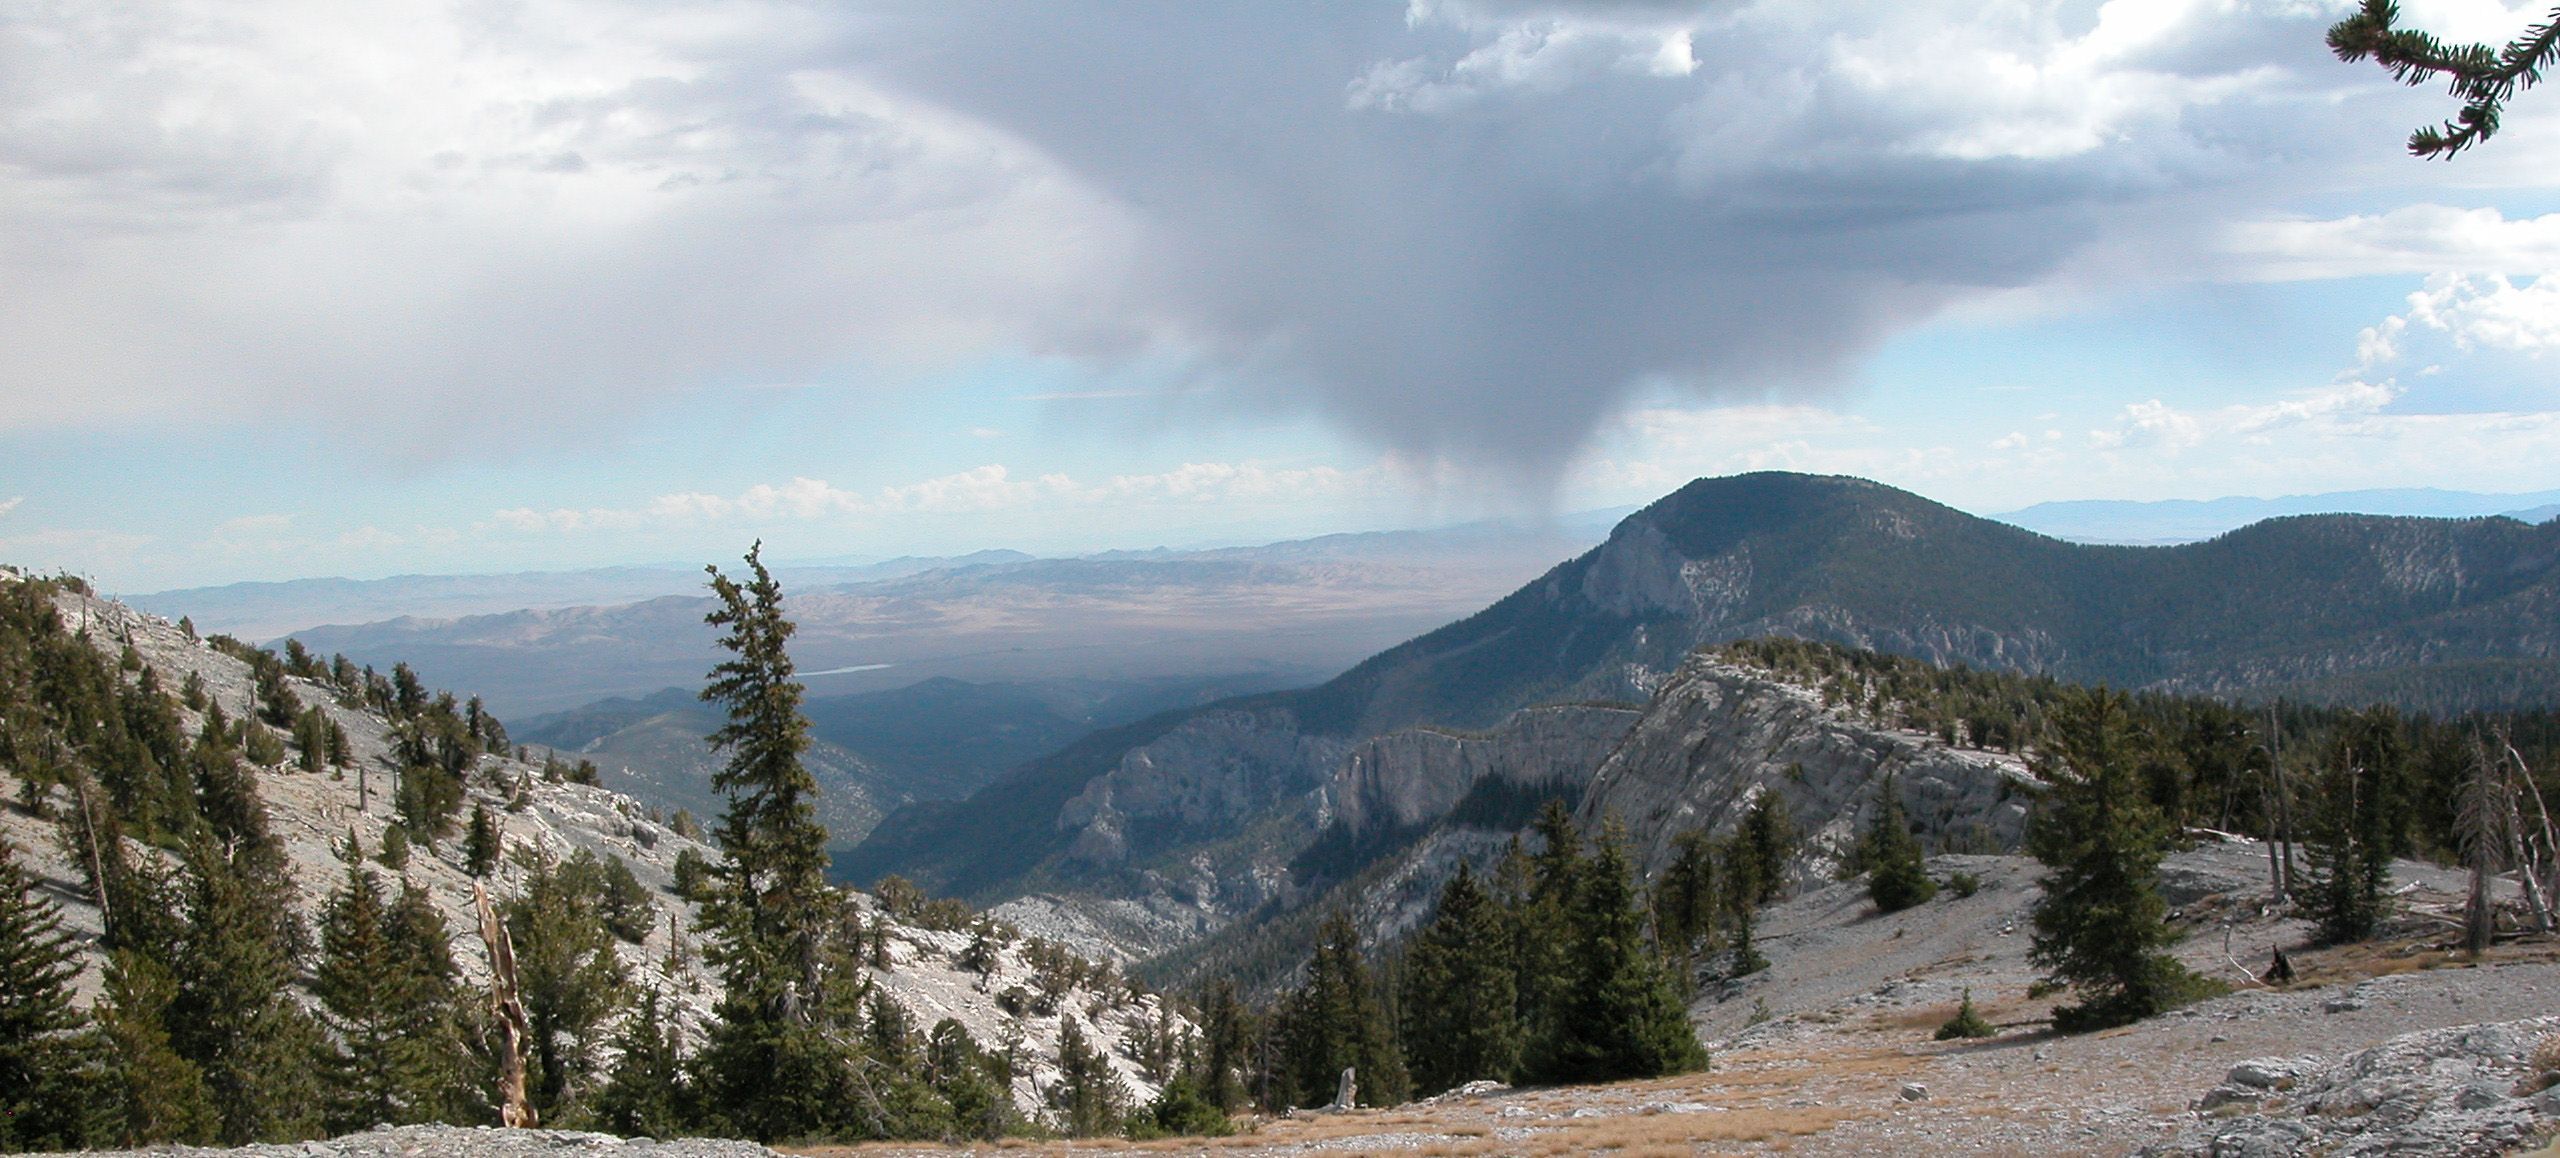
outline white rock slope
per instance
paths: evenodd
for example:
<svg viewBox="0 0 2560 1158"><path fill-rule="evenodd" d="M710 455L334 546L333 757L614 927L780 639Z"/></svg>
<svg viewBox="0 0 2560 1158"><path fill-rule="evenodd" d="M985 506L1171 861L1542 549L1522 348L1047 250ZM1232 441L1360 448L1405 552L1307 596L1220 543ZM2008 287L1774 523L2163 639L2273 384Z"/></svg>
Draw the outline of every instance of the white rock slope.
<svg viewBox="0 0 2560 1158"><path fill-rule="evenodd" d="M603 789L545 781L537 762L488 755L470 772L462 815L482 803L502 820L506 847L560 860L582 850L623 860L649 892L658 915L645 942L617 946L636 983L664 991L696 1034L709 1017L719 984L703 967L696 907L672 894L673 865L685 850L715 860L718 850L678 835L637 801ZM1097 976L1068 988L1051 1014L1009 1014L998 1001L1008 988L1038 989L1031 941L1014 936L999 950L995 970L985 977L957 965L970 934L891 925L888 970L870 969L872 981L907 1009L920 1030L953 1016L986 1048L1010 1048L1018 1060L1015 1099L1032 1112L1059 1075L1055 1057L1062 1018L1075 1017L1091 1041L1110 1046L1121 1081L1138 1100L1155 1096L1127 1042L1159 1019L1161 999ZM396 773L387 719L338 704L331 689L296 679L292 690L307 705L321 705L350 735L356 764L341 775L301 773L288 765L257 770L272 828L285 845L306 921L312 921L345 872L336 850L351 831L373 852L396 817L391 802ZM112 656L127 642L172 690L194 673L229 717L251 715L255 698L249 666L189 637L169 621L108 601L64 593L57 602L66 625ZM22 808L22 787L10 768L0 764L0 835L16 847L91 952L81 984L83 999L95 998L102 922L80 874L65 856L54 823ZM400 874L428 890L454 933L454 953L469 985L485 985L488 971L458 838L416 848ZM507 855L486 884L495 899L520 889L527 870ZM525 784L523 809L507 811L512 784ZM868 921L880 912L876 898L857 897ZM15 573L0 568L0 583L17 581ZM184 723L191 734L201 719L190 713Z"/></svg>

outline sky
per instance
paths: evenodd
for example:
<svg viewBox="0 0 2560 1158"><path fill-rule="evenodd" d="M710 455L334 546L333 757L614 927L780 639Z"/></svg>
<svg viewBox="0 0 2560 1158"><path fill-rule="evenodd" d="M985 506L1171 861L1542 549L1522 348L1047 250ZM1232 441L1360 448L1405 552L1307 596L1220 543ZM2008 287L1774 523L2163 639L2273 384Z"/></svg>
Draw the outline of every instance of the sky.
<svg viewBox="0 0 2560 1158"><path fill-rule="evenodd" d="M2560 484L2560 129L2560 92L2522 93L2497 137L2449 163L2407 157L2407 132L2454 113L2450 97L2331 59L2321 40L2344 0L1425 0L1233 5L1162 2L424 0L53 0L0 13L0 562L86 574L116 592L307 576L496 571L731 559L757 538L779 559L1212 545L1643 503L1696 476L1779 468L1864 475L1986 514L2049 500L2199 498L2417 486L2514 493ZM2404 0L2404 20L2454 40L2505 41L2542 14L2542 0Z"/></svg>

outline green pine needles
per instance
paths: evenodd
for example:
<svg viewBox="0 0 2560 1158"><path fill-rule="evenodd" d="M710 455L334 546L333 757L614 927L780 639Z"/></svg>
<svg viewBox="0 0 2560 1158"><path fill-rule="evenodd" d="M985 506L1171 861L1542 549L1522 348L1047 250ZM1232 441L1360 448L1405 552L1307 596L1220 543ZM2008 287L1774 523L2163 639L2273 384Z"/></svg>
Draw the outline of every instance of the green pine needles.
<svg viewBox="0 0 2560 1158"><path fill-rule="evenodd" d="M1981 1016L1973 1001L1972 991L1969 987L1964 990L1959 1010L1935 1032L1934 1039L1939 1041L1980 1039L1995 1036L1998 1030Z"/></svg>
<svg viewBox="0 0 2560 1158"><path fill-rule="evenodd" d="M1880 913L1888 914L1908 909L1934 899L1938 886L1926 873L1922 845L1912 833L1901 801L1897 778L1889 774L1878 781L1876 809L1860 855L1869 872L1869 895Z"/></svg>
<svg viewBox="0 0 2560 1158"><path fill-rule="evenodd" d="M2145 794L2138 768L2144 741L2122 693L2086 689L2068 696L2054 711L2054 748L2039 759L2037 771L2050 787L2030 820L2028 848L2047 868L2043 896L2034 909L2031 959L2055 980L2075 987L2083 1000L2055 1011L2055 1028L2074 1033L2130 1023L2204 995L2207 983L2165 952L2176 938L2155 883L2171 831L2162 813Z"/></svg>
<svg viewBox="0 0 2560 1158"><path fill-rule="evenodd" d="M1402 1028L1411 1075L1418 1089L1437 1092L1480 1079L1503 1080L1518 1070L1522 1049L1515 978L1509 958L1509 917L1464 862L1441 892L1437 917L1414 941L1405 963Z"/></svg>
<svg viewBox="0 0 2560 1158"><path fill-rule="evenodd" d="M0 1151L72 1148L84 1144L89 1134L83 1085L96 1058L95 1039L84 1030L89 1019L72 1002L72 981L78 975L77 952L53 904L35 892L35 879L18 865L13 848L0 840Z"/></svg>
<svg viewBox="0 0 2560 1158"><path fill-rule="evenodd" d="M2535 86L2560 53L2560 9L2501 48L2487 44L2449 45L2424 32L2398 27L2398 5L2391 0L2366 0L2358 12L2329 28L2326 42L2340 60L2351 63L2373 58L2398 81L2414 86L2442 77L2463 106L2453 120L2415 130L2408 140L2408 150L2417 157L2449 159L2497 133L2504 104L2519 91Z"/></svg>
<svg viewBox="0 0 2560 1158"><path fill-rule="evenodd" d="M1749 881L1747 873L1718 873L1705 842L1693 842L1671 895L1658 888L1649 905L1637 888L1622 834L1613 823L1586 847L1560 804L1551 804L1536 825L1543 847L1535 856L1514 847L1489 888L1466 866L1444 886L1435 918L1418 934L1401 961L1400 1012L1404 1062L1410 1066L1416 1092L1429 1095L1478 1079L1550 1083L1615 1081L1703 1069L1709 1060L1687 1019L1684 971L1724 898L1715 891L1716 879ZM1669 914L1687 943L1671 945L1648 934Z"/></svg>
<svg viewBox="0 0 2560 1158"><path fill-rule="evenodd" d="M729 721L706 739L728 759L712 779L714 788L729 795L729 806L715 834L726 854L725 883L713 905L734 997L740 984L760 988L754 999L768 1007L765 1015L806 1023L806 1011L820 1003L819 937L825 893L826 831L815 815L818 784L801 759L809 745L809 723L800 711L804 694L785 646L796 628L783 613L781 589L760 560L760 542L745 556L751 578L742 585L712 567L706 568L718 603L705 622L727 630L718 643L731 657L714 666L701 698L725 707Z"/></svg>
<svg viewBox="0 0 2560 1158"><path fill-rule="evenodd" d="M2317 924L2321 940L2334 945L2375 936L2388 908L2391 859L2406 842L2405 819L2412 810L2406 780L2408 757L2395 712L2377 707L2353 718L2332 740L2323 758L2305 850L2311 872L2298 900L2304 913Z"/></svg>

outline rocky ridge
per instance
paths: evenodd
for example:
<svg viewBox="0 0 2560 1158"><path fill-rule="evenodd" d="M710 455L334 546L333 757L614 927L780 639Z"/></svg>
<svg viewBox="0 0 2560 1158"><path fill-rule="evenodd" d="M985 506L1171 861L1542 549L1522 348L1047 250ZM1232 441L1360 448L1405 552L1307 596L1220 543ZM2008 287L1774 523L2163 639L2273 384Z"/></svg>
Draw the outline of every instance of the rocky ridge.
<svg viewBox="0 0 2560 1158"><path fill-rule="evenodd" d="M1804 839L1793 868L1804 879L1827 879L1854 847L1880 802L1875 786L1892 776L1905 813L1930 846L1987 852L2015 850L2023 839L2029 796L2041 781L2013 754L1949 745L1936 736L1884 727L1826 703L1820 692L1703 651L1690 657L1664 685L1633 727L1590 777L1579 811L1584 827L1596 831L1610 818L1625 826L1636 865L1649 876L1671 863L1681 834L1699 828L1728 834L1763 794L1782 796Z"/></svg>
<svg viewBox="0 0 2560 1158"><path fill-rule="evenodd" d="M720 984L705 970L697 906L673 894L673 864L684 851L716 861L718 849L681 835L640 802L606 789L546 781L538 749L531 760L488 754L467 774L463 813L483 804L500 820L507 851L485 884L494 901L515 894L528 874L525 858L564 859L580 851L621 860L648 891L655 918L644 941L616 945L635 985L659 990L694 1036L709 1021ZM1075 1018L1090 1040L1107 1047L1122 1084L1140 1101L1155 1095L1127 1042L1155 1025L1163 1000L1099 975L1064 986L1054 1012L1009 1013L1000 1000L1008 989L1036 990L1044 983L1027 938L1010 936L998 950L995 968L983 976L957 964L972 935L893 920L887 926L888 969L866 969L869 981L908 1010L920 1029L952 1016L987 1048L1012 1048L1018 1058L1015 1100L1027 1112L1041 1112L1043 1091L1059 1079L1056 1055L1062 1019ZM378 851L395 817L392 794L397 775L388 719L338 702L332 689L295 678L289 684L302 703L320 707L349 734L355 765L340 774L298 772L289 765L257 768L257 783L274 831L284 845L304 920L311 923L346 871L338 852L351 832L368 851ZM66 627L111 655L127 643L172 688L194 673L229 717L250 717L256 698L249 666L188 635L169 621L118 603L65 592L57 600ZM99 985L101 914L51 821L25 810L23 786L6 766L0 766L0 829L64 914L66 926L88 948L78 989L83 1000L95 999ZM467 986L484 986L489 975L460 840L415 845L403 870L374 869L385 878L404 876L425 888L454 934L454 955ZM882 915L878 898L856 894L867 924ZM49 801L59 814L69 808L67 795ZM18 574L0 567L0 582L17 581ZM163 855L136 842L136 856ZM200 718L189 712L184 724L192 733ZM508 809L519 785L523 807Z"/></svg>
<svg viewBox="0 0 2560 1158"><path fill-rule="evenodd" d="M1828 881L1863 834L1880 802L1876 786L1889 775L1912 827L1931 847L1997 853L2019 848L2035 776L2015 754L1949 744L1939 736L1884 726L1810 687L1714 653L1700 652L1681 664L1645 707L1577 704L1524 709L1481 733L1417 727L1342 749L1330 773L1269 827L1287 826L1288 839L1267 838L1221 862L1208 854L1157 863L1123 895L1041 894L1008 902L999 913L1089 953L1128 961L1206 938L1213 960L1220 935L1273 899L1284 913L1312 907L1348 909L1375 943L1399 937L1426 919L1438 890L1463 862L1483 871L1500 856L1521 816L1496 821L1455 815L1470 792L1491 780L1524 786L1523 800L1550 793L1580 800L1577 821L1588 832L1618 821L1640 871L1656 874L1675 856L1677 839L1695 828L1728 835L1764 793L1782 797L1803 838L1788 869L1796 881ZM1372 853L1356 872L1309 880L1292 857L1314 839ZM1251 776L1255 767L1229 763L1231 775ZM1289 731L1300 753L1317 750Z"/></svg>

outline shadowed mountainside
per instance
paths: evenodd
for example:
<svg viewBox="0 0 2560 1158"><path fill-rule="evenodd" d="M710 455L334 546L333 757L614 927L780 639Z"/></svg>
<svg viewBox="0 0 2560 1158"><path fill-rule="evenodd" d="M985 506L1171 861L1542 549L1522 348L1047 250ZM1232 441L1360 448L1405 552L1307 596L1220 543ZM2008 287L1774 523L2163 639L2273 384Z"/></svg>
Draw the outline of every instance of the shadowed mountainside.
<svg viewBox="0 0 2560 1158"><path fill-rule="evenodd" d="M1938 663L2048 673L2067 680L2230 696L2339 692L2442 710L2546 704L2560 698L2560 523L2331 515L2270 520L2204 543L2153 548L2068 544L1860 479L1766 473L1698 480L1624 520L1605 542L1471 616L1387 650L1315 689L1236 700L1099 733L1017 769L967 801L911 805L838 863L849 880L901 872L942 890L990 900L1045 889L1127 893L1190 874L1184 865L1251 861L1325 810L1314 795L1355 741L1416 725L1486 730L1522 706L1565 701L1643 702L1695 646L1763 636L1791 636L1903 654Z"/></svg>

